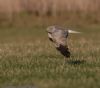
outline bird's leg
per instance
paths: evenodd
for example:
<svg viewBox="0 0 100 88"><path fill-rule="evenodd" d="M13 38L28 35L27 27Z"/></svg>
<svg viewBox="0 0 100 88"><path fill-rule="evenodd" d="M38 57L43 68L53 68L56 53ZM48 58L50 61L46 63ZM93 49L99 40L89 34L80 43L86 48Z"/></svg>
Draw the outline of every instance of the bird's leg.
<svg viewBox="0 0 100 88"><path fill-rule="evenodd" d="M66 57L64 57L64 64L66 64Z"/></svg>
<svg viewBox="0 0 100 88"><path fill-rule="evenodd" d="M67 59L66 61L66 57L64 57L64 59L62 67L63 69L65 67Z"/></svg>

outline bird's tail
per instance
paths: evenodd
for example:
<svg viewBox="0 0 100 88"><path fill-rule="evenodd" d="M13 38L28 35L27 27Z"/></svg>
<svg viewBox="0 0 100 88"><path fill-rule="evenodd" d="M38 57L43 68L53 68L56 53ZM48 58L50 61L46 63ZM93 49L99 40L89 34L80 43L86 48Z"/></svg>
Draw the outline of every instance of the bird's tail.
<svg viewBox="0 0 100 88"><path fill-rule="evenodd" d="M80 33L82 32L74 31L69 29L68 32L69 33Z"/></svg>

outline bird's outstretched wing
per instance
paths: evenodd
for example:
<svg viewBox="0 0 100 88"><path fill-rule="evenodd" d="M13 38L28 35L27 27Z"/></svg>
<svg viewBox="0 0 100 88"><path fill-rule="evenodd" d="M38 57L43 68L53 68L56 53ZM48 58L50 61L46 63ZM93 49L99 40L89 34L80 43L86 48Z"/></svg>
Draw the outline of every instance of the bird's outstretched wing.
<svg viewBox="0 0 100 88"><path fill-rule="evenodd" d="M68 29L68 33L80 33L82 32L75 31Z"/></svg>

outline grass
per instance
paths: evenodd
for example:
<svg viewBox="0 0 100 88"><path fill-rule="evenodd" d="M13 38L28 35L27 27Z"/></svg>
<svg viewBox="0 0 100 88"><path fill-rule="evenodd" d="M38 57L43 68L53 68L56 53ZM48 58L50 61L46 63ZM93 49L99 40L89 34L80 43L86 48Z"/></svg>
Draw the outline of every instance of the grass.
<svg viewBox="0 0 100 88"><path fill-rule="evenodd" d="M74 34L69 36L68 42L70 50L72 55L70 59L69 58L65 65L62 69L63 61L63 56L57 51L56 50L52 43L48 40L47 35L45 31L46 26L34 26L30 28L21 27L19 28L15 27L3 28L0 29L0 87L3 88L7 88L7 86L26 86L28 85L32 87L32 86L38 88L99 88L100 86L100 47L100 32L100 25L95 25L97 26L90 25L92 26L76 27L75 29L80 31L84 33L80 34Z"/></svg>

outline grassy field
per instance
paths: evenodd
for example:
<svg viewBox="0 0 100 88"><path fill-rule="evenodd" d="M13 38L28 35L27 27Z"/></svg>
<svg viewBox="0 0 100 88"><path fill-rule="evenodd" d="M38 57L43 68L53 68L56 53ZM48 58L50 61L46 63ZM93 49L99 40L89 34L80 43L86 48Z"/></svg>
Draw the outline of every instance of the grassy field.
<svg viewBox="0 0 100 88"><path fill-rule="evenodd" d="M17 28L19 27L0 28L0 88L8 88L8 86L26 86L28 85L33 88L83 88L100 88L100 25L93 25L89 26L84 26L80 27L76 26L75 28L73 25L72 29L77 30L83 32L82 34L71 34L69 37L68 42L70 50L72 55L71 56L63 67L62 68L64 59L64 57L57 51L56 50L52 43L49 41L46 33L45 30L47 26L34 26L30 28L21 27Z"/></svg>

